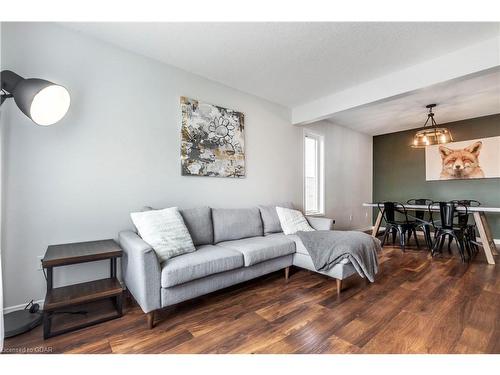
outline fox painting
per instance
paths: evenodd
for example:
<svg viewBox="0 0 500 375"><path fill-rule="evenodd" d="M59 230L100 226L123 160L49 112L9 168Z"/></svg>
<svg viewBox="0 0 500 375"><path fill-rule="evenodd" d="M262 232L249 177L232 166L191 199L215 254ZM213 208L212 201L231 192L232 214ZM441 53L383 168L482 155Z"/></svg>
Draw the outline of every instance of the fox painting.
<svg viewBox="0 0 500 375"><path fill-rule="evenodd" d="M441 180L450 179L484 178L486 176L480 166L479 160L479 156L482 145L482 141L478 141L462 149L451 149L444 146L439 146L439 151L442 161L442 170L440 176Z"/></svg>

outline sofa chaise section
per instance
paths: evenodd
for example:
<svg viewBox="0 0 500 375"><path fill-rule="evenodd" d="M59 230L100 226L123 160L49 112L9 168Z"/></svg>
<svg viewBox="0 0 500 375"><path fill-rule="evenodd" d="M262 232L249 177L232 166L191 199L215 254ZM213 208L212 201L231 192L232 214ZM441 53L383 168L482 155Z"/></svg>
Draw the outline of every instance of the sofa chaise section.
<svg viewBox="0 0 500 375"><path fill-rule="evenodd" d="M266 236L277 240L283 238L294 243L293 261L292 265L301 268L320 273L336 279L337 285L337 294L339 294L342 288L342 281L356 273L355 269L349 260L345 259L327 271L317 271L308 252L302 242L297 235L285 235L281 232L276 233L267 233ZM306 218L313 229L318 230L329 230L333 229L334 220L329 218L313 216L306 216Z"/></svg>

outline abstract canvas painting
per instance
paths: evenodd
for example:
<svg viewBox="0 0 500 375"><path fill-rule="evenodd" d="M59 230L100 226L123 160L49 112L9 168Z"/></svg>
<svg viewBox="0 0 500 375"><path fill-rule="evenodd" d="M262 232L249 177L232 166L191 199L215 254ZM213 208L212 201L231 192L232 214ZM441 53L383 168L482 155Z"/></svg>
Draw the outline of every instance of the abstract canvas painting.
<svg viewBox="0 0 500 375"><path fill-rule="evenodd" d="M486 178L500 178L500 137L496 137L492 137L449 143L442 145L427 146L425 150L426 172L426 181L441 180L475 179Z"/></svg>
<svg viewBox="0 0 500 375"><path fill-rule="evenodd" d="M240 112L181 96L182 125L181 130L181 174L187 176L203 176L245 178L244 128L244 115Z"/></svg>

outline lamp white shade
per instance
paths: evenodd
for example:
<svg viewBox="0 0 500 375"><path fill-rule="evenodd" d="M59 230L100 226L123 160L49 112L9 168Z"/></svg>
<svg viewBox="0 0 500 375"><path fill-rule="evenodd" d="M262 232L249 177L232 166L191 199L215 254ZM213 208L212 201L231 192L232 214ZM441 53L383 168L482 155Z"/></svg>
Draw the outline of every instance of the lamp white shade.
<svg viewBox="0 0 500 375"><path fill-rule="evenodd" d="M68 110L70 105L70 96L68 91L62 86L53 84L42 89L33 98L30 108L30 118L38 125L46 126L54 124L61 120L64 117Z"/></svg>

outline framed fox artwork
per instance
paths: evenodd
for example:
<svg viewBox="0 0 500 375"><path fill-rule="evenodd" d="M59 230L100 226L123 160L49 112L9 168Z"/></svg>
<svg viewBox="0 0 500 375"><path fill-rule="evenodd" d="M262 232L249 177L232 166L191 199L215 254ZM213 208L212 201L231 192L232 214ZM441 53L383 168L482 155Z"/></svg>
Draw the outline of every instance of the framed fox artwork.
<svg viewBox="0 0 500 375"><path fill-rule="evenodd" d="M495 178L500 178L500 136L449 143L441 145L426 146L425 151L426 175L426 181L445 180Z"/></svg>

